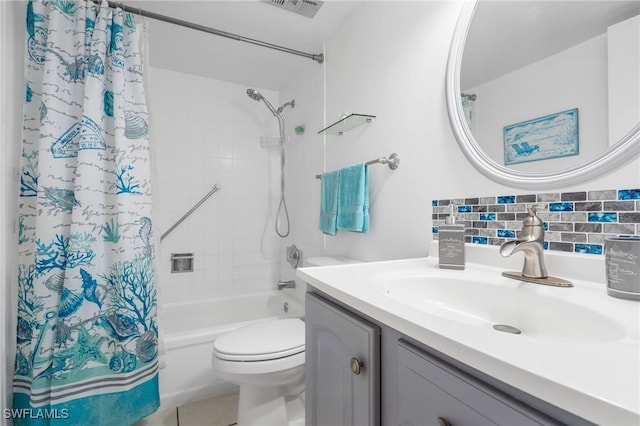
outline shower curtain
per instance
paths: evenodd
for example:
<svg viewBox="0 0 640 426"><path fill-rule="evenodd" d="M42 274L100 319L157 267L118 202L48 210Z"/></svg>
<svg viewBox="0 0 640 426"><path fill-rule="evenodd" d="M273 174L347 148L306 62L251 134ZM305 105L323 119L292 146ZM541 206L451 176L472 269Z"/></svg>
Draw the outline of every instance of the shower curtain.
<svg viewBox="0 0 640 426"><path fill-rule="evenodd" d="M469 95L462 94L461 97L462 108L468 125L471 130L474 130L474 102Z"/></svg>
<svg viewBox="0 0 640 426"><path fill-rule="evenodd" d="M25 96L20 184L17 342L12 416L16 424L36 424L129 425L155 411L159 405L156 297L152 228L147 113L143 84L141 41L145 32L129 13L102 5L67 0L29 1L26 15Z"/></svg>

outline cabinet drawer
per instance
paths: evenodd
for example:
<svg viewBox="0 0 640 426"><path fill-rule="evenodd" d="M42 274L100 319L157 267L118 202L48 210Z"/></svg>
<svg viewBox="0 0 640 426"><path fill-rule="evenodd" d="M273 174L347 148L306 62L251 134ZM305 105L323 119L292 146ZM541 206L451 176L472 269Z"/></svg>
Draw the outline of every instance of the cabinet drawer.
<svg viewBox="0 0 640 426"><path fill-rule="evenodd" d="M398 408L399 424L403 426L416 426L439 425L438 417L452 426L472 426L495 425L516 426L539 425L558 425L553 420L479 380L453 367L406 342L400 340L398 350L399 373L398 378L398 390L399 404Z"/></svg>

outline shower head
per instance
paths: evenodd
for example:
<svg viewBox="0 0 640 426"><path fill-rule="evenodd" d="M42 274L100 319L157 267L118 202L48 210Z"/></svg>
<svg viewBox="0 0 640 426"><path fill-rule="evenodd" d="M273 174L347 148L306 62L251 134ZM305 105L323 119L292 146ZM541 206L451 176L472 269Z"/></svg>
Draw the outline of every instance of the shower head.
<svg viewBox="0 0 640 426"><path fill-rule="evenodd" d="M247 88L247 95L251 98L257 101L258 101L264 98L262 96L257 90L253 89L249 88L248 90Z"/></svg>
<svg viewBox="0 0 640 426"><path fill-rule="evenodd" d="M281 111L280 110L276 111L276 110L267 100L264 96L260 94L257 90L249 88L248 90L247 88L247 95L251 98L257 101L258 101L262 100L267 106L275 117L279 116Z"/></svg>

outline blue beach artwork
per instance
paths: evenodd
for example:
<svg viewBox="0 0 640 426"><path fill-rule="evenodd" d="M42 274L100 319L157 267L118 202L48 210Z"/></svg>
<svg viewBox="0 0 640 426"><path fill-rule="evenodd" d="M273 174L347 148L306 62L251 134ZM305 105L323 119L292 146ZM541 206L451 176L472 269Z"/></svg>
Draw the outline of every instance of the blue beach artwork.
<svg viewBox="0 0 640 426"><path fill-rule="evenodd" d="M510 125L504 127L504 159L506 165L575 155L579 154L578 133L578 108L569 110Z"/></svg>

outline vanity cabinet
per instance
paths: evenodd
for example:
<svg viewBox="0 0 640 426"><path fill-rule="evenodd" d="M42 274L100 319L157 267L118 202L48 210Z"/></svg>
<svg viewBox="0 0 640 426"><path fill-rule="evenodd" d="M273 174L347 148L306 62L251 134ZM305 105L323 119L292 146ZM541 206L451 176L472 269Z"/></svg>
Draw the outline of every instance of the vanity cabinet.
<svg viewBox="0 0 640 426"><path fill-rule="evenodd" d="M360 318L314 294L307 292L305 302L306 350L306 425L343 426L367 425L376 426L380 424L380 361L380 328Z"/></svg>
<svg viewBox="0 0 640 426"><path fill-rule="evenodd" d="M396 330L354 311L340 302L310 287L306 300L306 420L307 426L362 425L416 426L551 425L587 425L591 423L492 378L405 336ZM353 374L351 361L354 357L363 362L358 375Z"/></svg>
<svg viewBox="0 0 640 426"><path fill-rule="evenodd" d="M420 426L427 425L454 426L471 425L475 426L504 425L552 425L559 424L481 381L400 339L398 343L398 419L397 424L405 426Z"/></svg>

